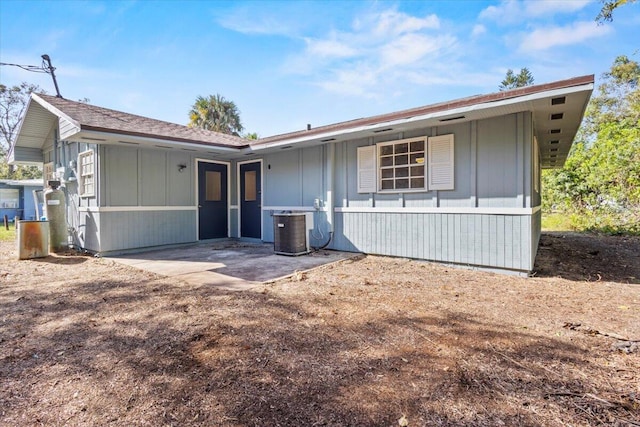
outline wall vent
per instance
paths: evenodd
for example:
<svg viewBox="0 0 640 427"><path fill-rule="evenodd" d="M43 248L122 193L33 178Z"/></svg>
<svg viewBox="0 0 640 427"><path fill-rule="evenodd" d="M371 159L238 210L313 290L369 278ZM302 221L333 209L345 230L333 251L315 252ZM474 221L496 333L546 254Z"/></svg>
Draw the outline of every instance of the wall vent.
<svg viewBox="0 0 640 427"><path fill-rule="evenodd" d="M450 118L440 119L439 122L445 122L457 120L462 119L466 118L465 117L464 115L460 116L452 117Z"/></svg>

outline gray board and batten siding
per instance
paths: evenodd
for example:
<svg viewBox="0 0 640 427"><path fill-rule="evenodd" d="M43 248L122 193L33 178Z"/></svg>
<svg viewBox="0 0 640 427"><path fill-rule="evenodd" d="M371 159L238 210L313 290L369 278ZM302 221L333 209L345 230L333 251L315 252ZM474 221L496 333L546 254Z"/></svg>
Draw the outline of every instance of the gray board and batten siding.
<svg viewBox="0 0 640 427"><path fill-rule="evenodd" d="M111 253L140 248L197 242L197 214L194 173L197 160L206 156L181 151L109 145L96 145L69 141L64 144L69 151L64 158L77 158L78 153L88 150L93 151L96 161L95 172L98 184L94 195L81 197L77 189L77 183L68 183L70 196L73 200L69 207L69 218L77 245L92 252ZM187 165L181 173L178 165ZM232 177L233 164L229 173ZM230 221L235 224L235 218Z"/></svg>
<svg viewBox="0 0 640 427"><path fill-rule="evenodd" d="M539 237L539 213L534 210L539 204L539 194L534 190L532 165L533 145L531 113L517 113L500 117L337 143L334 150L334 234L329 249L343 250L521 271L531 271ZM94 149L97 157L98 188L94 197L76 197L78 208L73 221L81 246L93 251L105 253L137 248L197 242L197 226L194 171L200 155L181 151L78 143L66 143L68 159L87 149ZM362 194L357 192L357 147L418 136L432 136L454 134L455 190L404 193L376 193ZM283 210L313 210L316 229L311 237L313 247L327 242L330 229L326 209L314 210L314 198L326 201L328 188L328 144L319 146L287 150L258 157L263 163L263 195L262 241L273 242L273 214ZM229 171L230 189L230 237L237 237L236 164L231 162ZM177 164L188 164L187 170L179 172Z"/></svg>
<svg viewBox="0 0 640 427"><path fill-rule="evenodd" d="M527 272L532 269L540 233L539 186L534 186L534 179L539 179L539 174L534 174L532 160L535 156L531 113L523 112L482 120L416 130L399 134L335 143L334 196L335 200L334 235L330 249L431 260L443 262ZM362 194L357 192L357 147L406 138L454 134L455 189L448 191L373 193ZM326 170L326 146L293 150L265 156L265 209L263 213L264 241L272 242L273 210L299 207L299 210L312 210L314 198L324 199L327 189ZM326 221L326 212L320 211L315 214L316 227L326 237L330 228Z"/></svg>

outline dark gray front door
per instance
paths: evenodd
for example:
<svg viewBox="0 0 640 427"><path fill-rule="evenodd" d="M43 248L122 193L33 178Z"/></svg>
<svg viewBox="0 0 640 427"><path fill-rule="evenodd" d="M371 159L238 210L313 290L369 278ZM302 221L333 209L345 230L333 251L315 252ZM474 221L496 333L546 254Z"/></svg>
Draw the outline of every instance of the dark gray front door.
<svg viewBox="0 0 640 427"><path fill-rule="evenodd" d="M202 162L198 162L198 199L199 221L199 240L228 237L228 213L227 198L228 176L228 169L226 164Z"/></svg>
<svg viewBox="0 0 640 427"><path fill-rule="evenodd" d="M259 162L240 164L240 221L241 237L245 237L261 239L261 213L262 209L261 202L261 163Z"/></svg>

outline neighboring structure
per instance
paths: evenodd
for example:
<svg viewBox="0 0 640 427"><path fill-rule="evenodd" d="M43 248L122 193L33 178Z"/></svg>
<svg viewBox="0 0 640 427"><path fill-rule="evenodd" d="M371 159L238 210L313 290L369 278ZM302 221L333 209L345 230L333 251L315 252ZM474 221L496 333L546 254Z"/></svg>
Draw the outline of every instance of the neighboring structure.
<svg viewBox="0 0 640 427"><path fill-rule="evenodd" d="M12 222L15 217L26 220L33 220L38 219L36 208L36 202L33 195L34 190L39 191L43 190L44 183L42 179L31 179L27 180L0 180L0 219L7 215ZM39 208L41 213L41 205Z"/></svg>
<svg viewBox="0 0 640 427"><path fill-rule="evenodd" d="M415 258L526 273L533 269L540 231L540 168L563 165L594 87L593 75L468 98L276 136L254 141L168 123L45 95L32 95L11 154L10 162L44 164L45 173L62 179L69 198L69 221L79 246L102 253L228 237L273 241L273 213L283 211L314 211L313 246L325 244L332 232L331 249Z"/></svg>

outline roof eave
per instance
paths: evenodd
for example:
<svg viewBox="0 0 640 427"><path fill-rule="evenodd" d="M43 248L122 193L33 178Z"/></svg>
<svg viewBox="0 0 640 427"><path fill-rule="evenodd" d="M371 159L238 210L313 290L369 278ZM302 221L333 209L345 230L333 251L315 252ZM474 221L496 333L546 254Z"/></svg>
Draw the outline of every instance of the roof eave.
<svg viewBox="0 0 640 427"><path fill-rule="evenodd" d="M593 79L585 81L581 80L575 85L538 91L530 93L525 93L518 96L511 96L500 99L449 109L440 110L424 114L405 117L394 120L390 120L346 128L341 128L321 133L315 133L311 135L294 135L266 143L250 145L251 151L260 151L268 149L314 141L319 142L340 137L345 140L344 136L364 132L373 132L377 130L414 122L424 122L435 121L432 125L443 125L439 120L466 114L481 110L496 109L502 106L518 104L523 104L522 112L528 109L526 104L539 99L549 98L584 91L593 91L594 86ZM447 121L447 124L464 122L471 120L465 118L455 121Z"/></svg>
<svg viewBox="0 0 640 427"><path fill-rule="evenodd" d="M155 135L139 134L131 132L116 131L92 126L83 126L80 132L74 135L74 140L81 140L89 143L152 146L159 148L187 148L196 151L200 151L215 150L222 153L239 153L240 150L248 146L233 146L192 140L159 135ZM158 146L169 143L172 145Z"/></svg>

